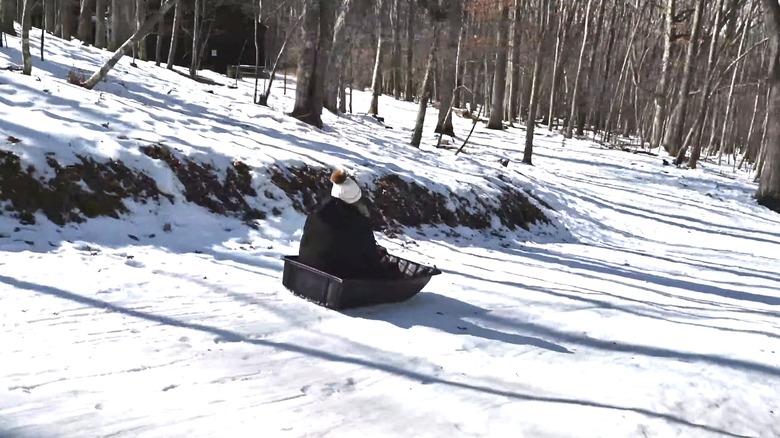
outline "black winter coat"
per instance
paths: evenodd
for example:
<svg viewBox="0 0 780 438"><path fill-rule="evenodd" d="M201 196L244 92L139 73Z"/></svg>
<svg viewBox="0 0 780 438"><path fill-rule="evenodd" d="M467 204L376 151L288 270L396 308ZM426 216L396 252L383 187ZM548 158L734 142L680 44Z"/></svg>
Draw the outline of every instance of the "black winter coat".
<svg viewBox="0 0 780 438"><path fill-rule="evenodd" d="M304 227L299 250L299 261L314 268L341 278L358 278L369 279L386 277L386 270L383 266L369 218L360 213L358 209L337 198L328 197L316 207L314 211L308 216Z"/></svg>

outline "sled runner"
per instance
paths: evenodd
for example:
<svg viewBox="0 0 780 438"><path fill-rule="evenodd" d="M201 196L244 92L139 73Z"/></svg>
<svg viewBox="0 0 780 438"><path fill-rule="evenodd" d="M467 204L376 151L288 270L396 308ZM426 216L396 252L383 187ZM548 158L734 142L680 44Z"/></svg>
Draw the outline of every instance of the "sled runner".
<svg viewBox="0 0 780 438"><path fill-rule="evenodd" d="M313 268L298 261L298 256L284 256L283 285L298 296L330 309L337 310L405 301L419 293L427 284L433 276L441 274L441 270L387 254L382 262L396 266L403 275L398 279L378 279L374 280L354 279L343 279Z"/></svg>

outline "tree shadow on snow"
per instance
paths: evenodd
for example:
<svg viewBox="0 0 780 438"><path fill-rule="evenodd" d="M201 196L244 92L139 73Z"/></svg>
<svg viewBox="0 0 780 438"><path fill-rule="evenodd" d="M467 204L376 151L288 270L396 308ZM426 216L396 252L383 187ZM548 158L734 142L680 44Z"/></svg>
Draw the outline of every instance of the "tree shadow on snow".
<svg viewBox="0 0 780 438"><path fill-rule="evenodd" d="M596 401L537 395L507 389L507 385L497 388L475 383L454 381L435 375L431 375L396 365L388 361L376 361L369 358L342 355L332 352L294 344L253 337L233 331L198 323L182 321L172 317L129 308L116 304L53 287L16 279L5 275L0 275L0 282L14 288L26 290L82 304L132 317L175 327L193 330L214 335L222 342L239 342L260 347L287 351L326 361L356 365L380 371L424 384L438 384L457 389L514 400L571 405L637 413L650 418L663 420L676 425L705 431L731 437L746 438L746 436L691 421L675 414L656 412L646 408L619 406ZM736 369L751 370L776 378L780 375L780 370L763 365L734 359L724 359L703 355L688 355L684 353L668 351L661 356L687 358L730 365ZM606 344L612 344L572 334L563 334L555 330L528 323L526 329L555 338L563 338L571 343L598 346L600 342ZM640 353L652 353L651 349L639 346L624 346L620 349ZM403 358L399 358L399 364L407 363Z"/></svg>
<svg viewBox="0 0 780 438"><path fill-rule="evenodd" d="M570 350L562 346L539 338L504 332L482 326L469 320L481 320L483 316L490 313L488 310L447 296L429 292L423 292L402 306L380 306L368 309L356 309L343 312L348 315L361 318L385 321L403 329L409 329L416 326L427 327L456 335L469 335L489 340L518 345L529 345L555 352L573 354Z"/></svg>

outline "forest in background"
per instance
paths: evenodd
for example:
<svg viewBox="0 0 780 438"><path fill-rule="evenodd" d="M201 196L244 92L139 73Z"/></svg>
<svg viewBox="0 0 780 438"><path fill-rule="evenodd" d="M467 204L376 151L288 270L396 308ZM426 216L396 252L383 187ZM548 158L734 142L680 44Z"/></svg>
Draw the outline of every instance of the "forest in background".
<svg viewBox="0 0 780 438"><path fill-rule="evenodd" d="M144 40L162 35L170 40L169 54L177 53L173 46L188 41L189 73L194 79L221 10L233 6L249 17L256 35L261 26L263 38L251 49L266 56L256 67L271 70L271 78L280 69L295 66L298 85L291 115L320 128L322 111L350 112L349 87L370 88L374 95L369 108L353 108L379 116L382 112L381 95L419 103L418 126L409 142L419 147L426 109L430 102L439 109L436 132L453 136L451 117L464 116L482 120L490 130L517 124L526 127L524 163L532 164L534 130L560 131L567 137L589 137L606 144L623 145L629 142L635 149L672 157L675 164L695 168L703 157L755 172L759 187L755 197L764 205L780 211L780 4L775 0L207 0L91 0L0 0L2 32L15 34L14 21L24 22L23 34L38 16L43 28L61 38L77 37L88 44L173 67L173 58L160 59L162 43L150 52ZM85 82L91 89L109 68ZM259 104L267 101L270 85L255 99Z"/></svg>

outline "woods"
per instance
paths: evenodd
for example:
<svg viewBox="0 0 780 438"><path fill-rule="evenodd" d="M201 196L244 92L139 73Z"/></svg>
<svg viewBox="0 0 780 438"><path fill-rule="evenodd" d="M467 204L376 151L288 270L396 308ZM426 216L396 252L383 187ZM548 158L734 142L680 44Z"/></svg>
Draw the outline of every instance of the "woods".
<svg viewBox="0 0 780 438"><path fill-rule="evenodd" d="M487 128L500 131L517 126L518 147L524 147L526 164L533 164L533 133L542 127L563 133L566 138L590 138L610 147L644 151L670 157L676 165L695 168L705 160L731 164L734 170L753 171L760 186L756 198L765 205L780 205L779 49L780 45L780 7L775 0L665 0L660 2L612 0L378 0L180 0L156 26L143 25L160 10L160 0L44 0L40 2L1 0L0 29L13 34L13 22L42 23L46 30L61 38L79 37L83 43L148 59L150 55L170 69L182 65L193 79L200 68L212 68L206 48L224 7L231 6L265 29L260 41L264 48L259 67L294 73L298 84L294 108L286 109L292 117L322 128L322 111L346 113L349 87L373 91L370 107L353 110L382 117L384 98L419 102L418 123L422 123L429 105L439 109L435 132L453 137L452 117L480 117ZM422 125L410 137L410 145L421 145Z"/></svg>

